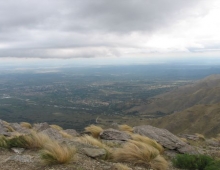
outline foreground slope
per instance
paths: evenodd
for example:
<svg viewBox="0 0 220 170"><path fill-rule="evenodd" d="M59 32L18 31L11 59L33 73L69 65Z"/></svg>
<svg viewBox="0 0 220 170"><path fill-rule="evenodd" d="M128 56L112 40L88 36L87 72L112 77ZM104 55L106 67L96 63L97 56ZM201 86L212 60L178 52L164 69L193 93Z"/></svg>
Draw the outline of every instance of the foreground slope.
<svg viewBox="0 0 220 170"><path fill-rule="evenodd" d="M127 111L130 112L137 112L143 115L154 114L158 113L165 114L169 114L181 111L188 108L198 104L214 104L220 102L220 74L216 75L209 76L201 80L197 81L194 83L180 87L170 92L157 96L147 103L143 105L137 106Z"/></svg>

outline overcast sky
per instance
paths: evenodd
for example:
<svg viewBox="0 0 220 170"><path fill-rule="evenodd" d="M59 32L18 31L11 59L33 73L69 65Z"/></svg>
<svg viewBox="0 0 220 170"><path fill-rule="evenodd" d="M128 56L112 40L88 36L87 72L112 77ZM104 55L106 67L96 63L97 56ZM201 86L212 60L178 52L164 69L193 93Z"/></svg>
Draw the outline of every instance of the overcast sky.
<svg viewBox="0 0 220 170"><path fill-rule="evenodd" d="M131 61L156 58L200 58L216 58L220 57L220 0L46 0L42 1L36 0L0 0L0 62L8 59L17 58L75 58L79 59L88 58L93 58L103 60L108 60L112 58L116 61L125 58Z"/></svg>

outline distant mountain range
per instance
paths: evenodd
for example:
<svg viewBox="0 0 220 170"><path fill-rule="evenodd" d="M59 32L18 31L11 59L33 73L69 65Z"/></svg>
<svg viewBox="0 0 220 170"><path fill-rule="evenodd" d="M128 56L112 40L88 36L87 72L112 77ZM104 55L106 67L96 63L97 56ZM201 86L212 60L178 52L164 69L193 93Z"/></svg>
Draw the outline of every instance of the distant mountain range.
<svg viewBox="0 0 220 170"><path fill-rule="evenodd" d="M215 136L220 132L220 75L212 75L196 82L195 83L180 87L172 91L155 97L150 103L132 108L130 111L136 111L143 115L153 114L159 112L169 115L162 117L158 118L149 120L148 124L158 127L167 129L175 134L186 133L188 134L199 133L203 134L208 137Z"/></svg>
<svg viewBox="0 0 220 170"><path fill-rule="evenodd" d="M166 114L171 114L173 113L182 111L186 109L195 105L202 104L214 104L220 102L220 75L213 75L205 78L194 83L187 85L179 87L176 89L172 91L155 97L149 102L145 104L138 106L134 107L127 112L137 112L141 114L155 114L159 112Z"/></svg>

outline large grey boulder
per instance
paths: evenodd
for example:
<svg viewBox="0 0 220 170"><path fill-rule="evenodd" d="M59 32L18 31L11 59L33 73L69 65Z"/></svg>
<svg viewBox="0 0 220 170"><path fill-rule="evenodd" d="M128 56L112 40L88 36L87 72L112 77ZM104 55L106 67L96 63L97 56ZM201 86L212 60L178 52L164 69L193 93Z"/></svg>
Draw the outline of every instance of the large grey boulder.
<svg viewBox="0 0 220 170"><path fill-rule="evenodd" d="M109 140L113 140L126 141L132 138L131 137L131 136L125 132L119 131L120 130L110 129L112 128L105 130L104 131L100 133L100 138L102 139Z"/></svg>
<svg viewBox="0 0 220 170"><path fill-rule="evenodd" d="M135 133L148 137L155 140L164 147L171 150L175 150L179 152L180 153L197 154L198 154L198 151L193 147L184 142L179 138L167 130L158 128L148 125L145 125L141 126L137 126L133 128Z"/></svg>
<svg viewBox="0 0 220 170"><path fill-rule="evenodd" d="M53 128L50 128L46 129L40 132L41 133L42 133L48 136L52 139L55 140L62 140L63 138L61 134L60 135L59 131Z"/></svg>

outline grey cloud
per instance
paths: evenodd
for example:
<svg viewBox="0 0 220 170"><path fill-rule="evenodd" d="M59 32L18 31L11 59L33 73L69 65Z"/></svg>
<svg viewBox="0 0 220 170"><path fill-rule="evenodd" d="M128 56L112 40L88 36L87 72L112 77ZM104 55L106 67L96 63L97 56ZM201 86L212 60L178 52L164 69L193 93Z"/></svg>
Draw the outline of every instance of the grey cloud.
<svg viewBox="0 0 220 170"><path fill-rule="evenodd" d="M192 13L188 12L202 0L92 0L46 0L42 1L36 0L21 0L17 1L11 0L0 0L0 56L3 57L11 56L20 57L54 57L47 54L45 49L68 48L95 47L104 47L109 48L110 53L119 57L120 53L115 47L135 46L134 43L121 42L122 36L141 31L146 32L152 32L161 28L169 26L179 19ZM104 53L97 50L91 51L91 55L83 52L74 56L95 56L104 55ZM116 38L112 40L105 36L113 34ZM7 48L1 49L1 44L7 44ZM97 33L97 37L92 35Z"/></svg>

